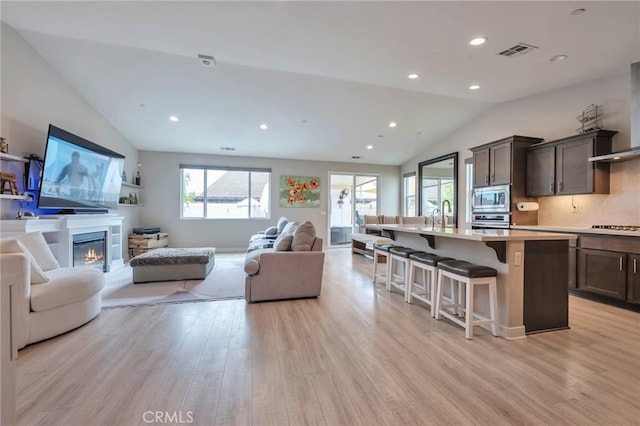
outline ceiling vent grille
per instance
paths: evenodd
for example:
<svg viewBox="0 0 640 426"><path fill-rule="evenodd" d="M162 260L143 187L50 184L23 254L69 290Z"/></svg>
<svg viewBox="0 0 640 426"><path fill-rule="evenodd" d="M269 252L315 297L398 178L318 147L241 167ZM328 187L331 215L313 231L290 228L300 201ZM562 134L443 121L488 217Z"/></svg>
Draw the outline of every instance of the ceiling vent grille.
<svg viewBox="0 0 640 426"><path fill-rule="evenodd" d="M219 148L223 151L235 151L235 148L233 147L223 146Z"/></svg>
<svg viewBox="0 0 640 426"><path fill-rule="evenodd" d="M539 47L520 42L514 46L511 47L499 53L498 55L509 57L517 56L522 55L528 53L533 50Z"/></svg>

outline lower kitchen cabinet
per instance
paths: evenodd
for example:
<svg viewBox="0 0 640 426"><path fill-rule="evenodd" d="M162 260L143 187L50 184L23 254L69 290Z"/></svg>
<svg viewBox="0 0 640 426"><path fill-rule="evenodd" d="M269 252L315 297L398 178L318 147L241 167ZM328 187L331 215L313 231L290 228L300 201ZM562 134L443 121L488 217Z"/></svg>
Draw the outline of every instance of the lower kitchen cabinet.
<svg viewBox="0 0 640 426"><path fill-rule="evenodd" d="M640 246L638 237L596 236L583 234L579 236L577 247L577 281L576 290L588 292L609 298L633 303L640 304ZM571 289L571 279L568 285Z"/></svg>
<svg viewBox="0 0 640 426"><path fill-rule="evenodd" d="M628 259L629 261L628 265L627 292L627 299L629 302L636 303L640 304L640 255L628 255Z"/></svg>
<svg viewBox="0 0 640 426"><path fill-rule="evenodd" d="M578 289L592 292L622 300L626 300L627 274L625 267L626 254L597 250L583 249L579 251Z"/></svg>

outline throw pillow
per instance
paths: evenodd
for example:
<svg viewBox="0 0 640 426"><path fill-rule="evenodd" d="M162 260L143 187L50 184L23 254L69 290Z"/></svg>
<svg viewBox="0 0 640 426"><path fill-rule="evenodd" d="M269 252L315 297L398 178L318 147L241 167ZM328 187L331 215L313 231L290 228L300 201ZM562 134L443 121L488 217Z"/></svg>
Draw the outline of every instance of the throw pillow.
<svg viewBox="0 0 640 426"><path fill-rule="evenodd" d="M314 225L309 221L307 221L297 227L293 235L293 239L292 243L291 250L296 251L310 251L312 247L315 240L316 235L316 231Z"/></svg>
<svg viewBox="0 0 640 426"><path fill-rule="evenodd" d="M44 273L32 255L26 247L15 238L0 239L0 253L22 253L26 255L30 263L30 284L34 285L48 282L49 278Z"/></svg>
<svg viewBox="0 0 640 426"><path fill-rule="evenodd" d="M291 251L292 243L293 239L293 235L286 235L282 234L275 240L274 245L274 249L276 252L283 251Z"/></svg>
<svg viewBox="0 0 640 426"><path fill-rule="evenodd" d="M16 239L24 245L34 258L43 271L47 271L60 268L59 264L55 258L41 232L32 232L16 237Z"/></svg>
<svg viewBox="0 0 640 426"><path fill-rule="evenodd" d="M283 216L283 217L280 218L277 223L277 233L278 235L282 233L283 231L283 230L288 223L289 222L287 218Z"/></svg>
<svg viewBox="0 0 640 426"><path fill-rule="evenodd" d="M265 235L276 235L278 232L278 228L275 226L271 226L264 231Z"/></svg>
<svg viewBox="0 0 640 426"><path fill-rule="evenodd" d="M299 224L299 222L288 222L283 229L280 235L284 234L285 235L292 235Z"/></svg>

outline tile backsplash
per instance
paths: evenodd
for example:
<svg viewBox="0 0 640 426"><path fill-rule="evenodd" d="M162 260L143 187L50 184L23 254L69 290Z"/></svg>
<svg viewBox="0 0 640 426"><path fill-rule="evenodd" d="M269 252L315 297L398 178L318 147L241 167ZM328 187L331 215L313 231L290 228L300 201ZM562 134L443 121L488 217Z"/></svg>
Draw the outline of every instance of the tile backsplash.
<svg viewBox="0 0 640 426"><path fill-rule="evenodd" d="M640 160L636 159L624 162L611 164L610 187L610 193L605 195L584 195L540 197L539 201L540 209L538 215L538 225L582 227L590 227L594 224L640 225ZM572 204L577 206L577 213L573 213Z"/></svg>

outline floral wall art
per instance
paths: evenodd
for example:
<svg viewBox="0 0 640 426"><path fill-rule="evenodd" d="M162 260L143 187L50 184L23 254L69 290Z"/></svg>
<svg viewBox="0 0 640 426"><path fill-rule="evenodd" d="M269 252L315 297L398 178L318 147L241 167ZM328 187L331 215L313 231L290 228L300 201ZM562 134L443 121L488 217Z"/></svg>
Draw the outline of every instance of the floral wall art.
<svg viewBox="0 0 640 426"><path fill-rule="evenodd" d="M312 208L316 208L320 206L320 179L316 177L293 176L283 175L280 179L280 187L279 198L281 207Z"/></svg>

